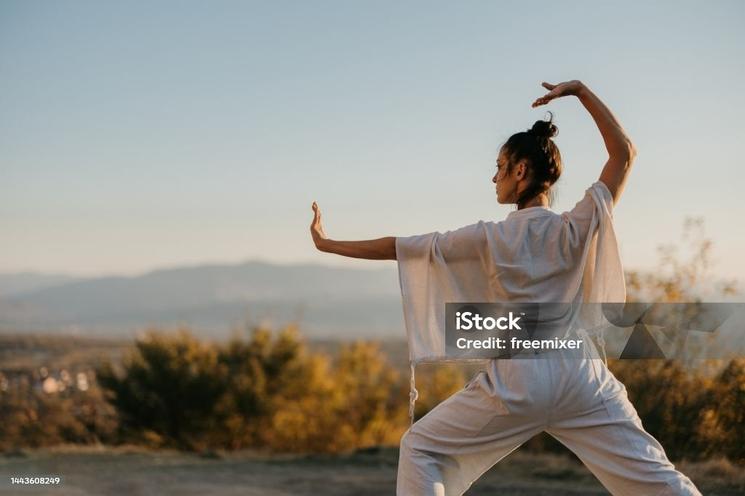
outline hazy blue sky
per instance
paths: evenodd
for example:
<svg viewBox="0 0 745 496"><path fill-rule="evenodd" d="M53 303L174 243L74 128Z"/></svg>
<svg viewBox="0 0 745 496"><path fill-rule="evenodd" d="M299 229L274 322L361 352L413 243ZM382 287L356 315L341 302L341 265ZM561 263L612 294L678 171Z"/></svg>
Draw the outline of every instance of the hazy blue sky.
<svg viewBox="0 0 745 496"><path fill-rule="evenodd" d="M315 252L309 237L310 203L316 199L323 209L327 234L334 239L358 239L449 230L481 220L502 220L511 208L497 204L491 180L497 148L506 138L544 116L546 108L531 109L530 103L543 92L539 82L580 78L609 104L636 143L640 154L615 218L623 259L628 268L652 267L659 244L678 241L685 215L702 216L715 247L717 273L745 278L744 188L745 184L743 89L745 78L745 2L728 2L370 2L2 2L0 12L0 271L38 270L87 275L103 273L133 274L162 266L261 259L280 262L307 261L375 268L387 263L352 260ZM555 114L565 166L553 210L569 210L597 178L606 157L599 133L576 98L549 104Z"/></svg>

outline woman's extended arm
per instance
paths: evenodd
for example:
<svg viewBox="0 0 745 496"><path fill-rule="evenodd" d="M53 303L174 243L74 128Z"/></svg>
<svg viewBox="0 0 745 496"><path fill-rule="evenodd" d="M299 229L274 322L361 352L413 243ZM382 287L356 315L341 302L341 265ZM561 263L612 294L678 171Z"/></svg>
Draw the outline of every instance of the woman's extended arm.
<svg viewBox="0 0 745 496"><path fill-rule="evenodd" d="M312 237L315 245L320 251L337 254L349 257L376 260L396 260L396 256L395 237L385 237L371 240L351 241L339 241L328 239L326 236L321 223L321 212L315 201L312 206L314 213L314 217L310 228Z"/></svg>
<svg viewBox="0 0 745 496"><path fill-rule="evenodd" d="M577 96L580 101L590 114L598 127L604 141L609 157L602 171L599 179L607 186L613 197L614 203L618 201L625 185L627 177L636 156L635 146L611 111L589 88L579 81L575 80L553 85L545 82L541 85L551 91L534 102L532 106L536 107L544 104L555 98L570 95Z"/></svg>

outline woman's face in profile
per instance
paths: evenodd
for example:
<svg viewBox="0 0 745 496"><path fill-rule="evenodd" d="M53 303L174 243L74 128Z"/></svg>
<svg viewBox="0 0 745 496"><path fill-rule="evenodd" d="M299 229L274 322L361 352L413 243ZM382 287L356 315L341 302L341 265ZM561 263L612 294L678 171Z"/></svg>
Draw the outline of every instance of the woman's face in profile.
<svg viewBox="0 0 745 496"><path fill-rule="evenodd" d="M498 203L502 204L514 202L509 200L514 197L514 189L516 186L516 181L512 174L508 173L508 158L503 148L502 147L497 158L497 171L492 180L495 185Z"/></svg>

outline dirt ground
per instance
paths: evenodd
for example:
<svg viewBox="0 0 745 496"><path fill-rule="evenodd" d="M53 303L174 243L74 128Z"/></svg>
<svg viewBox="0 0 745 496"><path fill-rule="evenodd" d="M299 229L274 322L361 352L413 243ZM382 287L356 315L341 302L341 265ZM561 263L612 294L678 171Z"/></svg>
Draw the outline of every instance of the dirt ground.
<svg viewBox="0 0 745 496"><path fill-rule="evenodd" d="M27 450L0 456L0 494L72 495L196 495L287 496L291 495L366 496L394 494L398 450L390 448L372 449L345 456L272 456L255 453L213 453L201 455L167 451L146 451L134 448L88 448L70 447L41 450ZM466 494L470 496L503 495L603 495L608 494L583 465L563 455L535 454L517 451L484 475ZM745 493L745 477L741 468L722 460L714 462L678 465L706 495L735 495ZM61 476L63 480L60 486L15 486L10 484L10 476Z"/></svg>

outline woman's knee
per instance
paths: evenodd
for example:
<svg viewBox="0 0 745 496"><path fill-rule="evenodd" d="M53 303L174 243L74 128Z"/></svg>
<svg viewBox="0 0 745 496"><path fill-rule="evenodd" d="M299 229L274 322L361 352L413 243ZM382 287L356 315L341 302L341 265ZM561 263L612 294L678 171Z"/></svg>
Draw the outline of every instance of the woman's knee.
<svg viewBox="0 0 745 496"><path fill-rule="evenodd" d="M428 442L427 438L423 436L415 424L405 432L401 438L400 442L399 457L417 458L417 460L428 459L436 454L438 450L434 449L431 442Z"/></svg>
<svg viewBox="0 0 745 496"><path fill-rule="evenodd" d="M407 453L413 452L416 448L416 440L417 434L413 430L413 426L408 429L405 432L402 436L400 442L400 452L402 453L406 452Z"/></svg>

